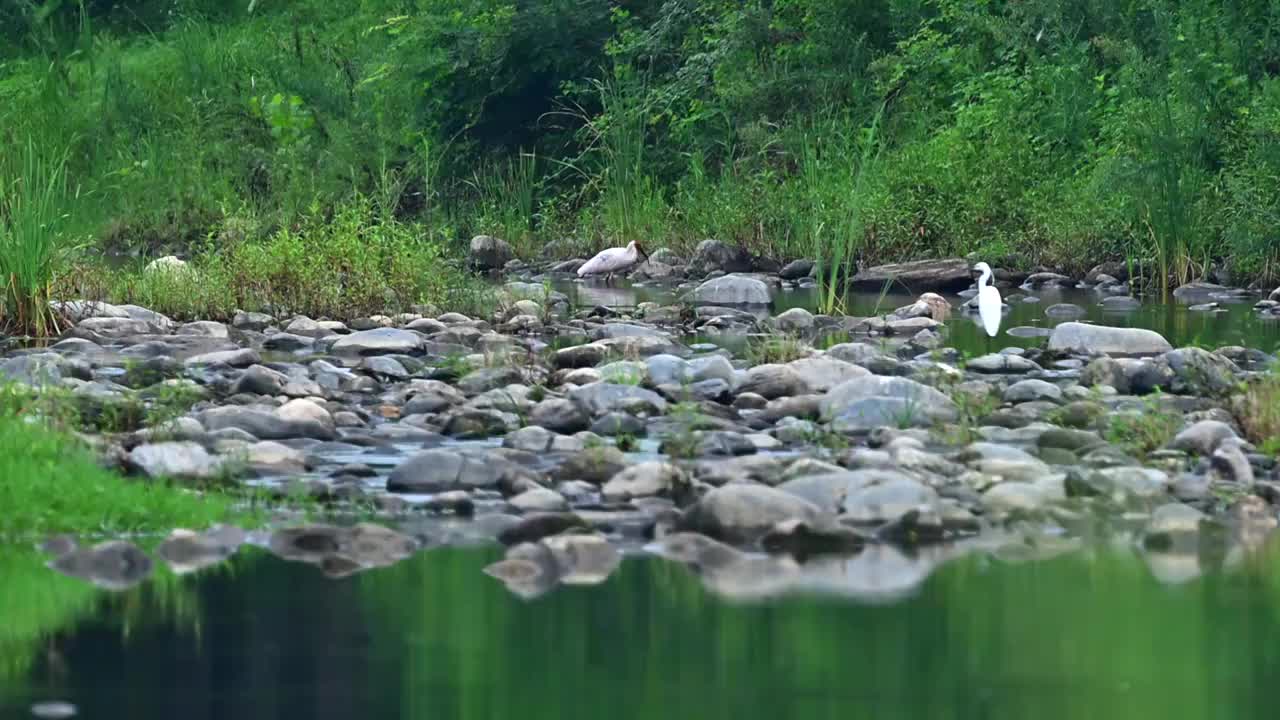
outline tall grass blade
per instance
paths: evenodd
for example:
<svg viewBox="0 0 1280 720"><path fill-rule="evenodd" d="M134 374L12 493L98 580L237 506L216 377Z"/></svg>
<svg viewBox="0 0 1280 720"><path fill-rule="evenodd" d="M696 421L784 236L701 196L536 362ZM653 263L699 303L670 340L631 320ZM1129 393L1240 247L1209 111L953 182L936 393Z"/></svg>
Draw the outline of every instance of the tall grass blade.
<svg viewBox="0 0 1280 720"><path fill-rule="evenodd" d="M58 319L49 302L50 287L66 249L62 227L67 216L65 212L68 201L65 152L49 159L39 152L33 140L29 138L21 151L0 156L0 276L4 283L3 303L0 307L0 321L9 331L44 337L58 332Z"/></svg>

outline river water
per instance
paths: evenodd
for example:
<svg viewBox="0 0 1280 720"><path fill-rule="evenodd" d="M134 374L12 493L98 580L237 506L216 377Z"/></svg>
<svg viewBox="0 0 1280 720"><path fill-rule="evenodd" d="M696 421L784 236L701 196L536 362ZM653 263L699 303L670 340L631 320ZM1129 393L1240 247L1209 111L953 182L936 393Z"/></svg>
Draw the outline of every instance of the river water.
<svg viewBox="0 0 1280 720"><path fill-rule="evenodd" d="M890 568L833 570L826 590L747 600L709 591L688 568L661 560L629 556L602 585L560 588L534 600L519 599L481 571L500 551L435 549L395 566L340 580L325 579L318 570L253 551L197 577L160 576L125 594L110 595L48 572L1 578L7 593L43 603L40 613L26 608L0 632L0 717L27 717L37 703L69 703L85 718L298 718L605 718L731 720L846 717L927 719L1240 718L1274 716L1274 683L1280 676L1280 587L1273 552L1262 552L1230 570L1194 577L1205 561L1193 555L1160 558L1113 546L1080 549L1041 559L972 553L942 566L917 585L885 597L864 591L899 580Z"/></svg>
<svg viewBox="0 0 1280 720"><path fill-rule="evenodd" d="M1061 322L1076 321L1104 325L1152 329L1166 337L1176 348L1191 345L1212 349L1225 346L1242 346L1274 353L1280 346L1280 317L1260 314L1252 309L1259 296L1209 298L1205 296L1165 302L1145 301L1133 309L1119 311L1104 309L1100 302L1104 296L1087 289L1052 288L1031 292L1014 289L1002 290L1007 305L998 339L988 340L976 315L960 311L964 298L953 295L945 296L955 309L946 331L945 345L970 354L981 354L1010 346L1033 347L1045 344L1047 332ZM642 302L671 303L679 296L669 288L656 286L635 286L622 282L610 286L593 280L588 283L560 283L555 286L580 306L630 307ZM842 297L845 314L857 317L883 315L915 301L915 295L854 292ZM817 303L814 289L795 289L775 292L771 308L758 310L759 314L777 314L796 306L813 311ZM1082 310L1079 316L1050 316L1045 312L1056 304L1074 304ZM1210 312L1191 308L1214 301L1219 306Z"/></svg>

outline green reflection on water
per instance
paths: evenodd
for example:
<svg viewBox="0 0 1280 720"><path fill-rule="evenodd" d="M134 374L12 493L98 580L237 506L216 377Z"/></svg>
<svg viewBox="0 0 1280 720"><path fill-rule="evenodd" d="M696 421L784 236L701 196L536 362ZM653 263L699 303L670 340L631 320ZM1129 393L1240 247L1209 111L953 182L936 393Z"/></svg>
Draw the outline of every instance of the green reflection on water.
<svg viewBox="0 0 1280 720"><path fill-rule="evenodd" d="M1280 670L1279 606L1272 553L1225 573L1171 588L1154 580L1142 556L1126 551L1083 551L1041 562L1007 564L979 555L946 563L913 596L893 604L867 605L829 597L791 597L738 605L706 592L691 571L662 561L631 558L602 586L561 588L534 601L518 600L480 570L498 551L434 550L399 565L340 581L327 581L314 569L251 553L235 562L235 570L179 580L192 603L129 602L155 590L131 591L111 602L78 602L58 636L63 670L54 673L41 653L0 705L57 697L80 705L83 716L114 717L121 697L128 697L128 717L674 718L868 717L903 718L1260 717L1271 713L1270 689Z"/></svg>

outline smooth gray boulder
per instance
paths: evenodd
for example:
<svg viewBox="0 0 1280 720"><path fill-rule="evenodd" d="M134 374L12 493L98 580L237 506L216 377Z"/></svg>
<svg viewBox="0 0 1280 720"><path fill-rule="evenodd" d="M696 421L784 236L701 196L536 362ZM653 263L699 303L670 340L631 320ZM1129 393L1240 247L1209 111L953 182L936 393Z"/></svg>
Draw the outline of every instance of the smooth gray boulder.
<svg viewBox="0 0 1280 720"><path fill-rule="evenodd" d="M511 260L515 258L515 253L509 244L502 240L488 235L479 235L472 238L469 245L468 264L472 267L479 270L500 270Z"/></svg>
<svg viewBox="0 0 1280 720"><path fill-rule="evenodd" d="M810 388L802 376L790 366L778 364L764 364L753 367L744 373L737 389L739 393L754 393L769 399L810 393Z"/></svg>
<svg viewBox="0 0 1280 720"><path fill-rule="evenodd" d="M1202 420L1183 429L1174 437L1169 446L1173 449L1191 452L1208 457L1224 441L1237 439L1237 434L1231 426L1223 422L1215 420Z"/></svg>
<svg viewBox="0 0 1280 720"><path fill-rule="evenodd" d="M285 418L275 413L250 407L228 406L206 410L198 414L197 418L207 431L214 432L226 429L235 429L242 430L259 439L268 440L303 438L330 440L336 437L334 428L317 421Z"/></svg>
<svg viewBox="0 0 1280 720"><path fill-rule="evenodd" d="M667 404L663 398L653 391L637 386L599 382L576 388L569 393L569 399L580 407L590 416L597 417L613 411L655 415L665 412Z"/></svg>
<svg viewBox="0 0 1280 720"><path fill-rule="evenodd" d="M906 378L869 375L849 380L831 389L823 399L820 407L823 418L847 430L871 429L883 425L913 426L953 420L957 417L957 409L953 401L938 390Z"/></svg>
<svg viewBox="0 0 1280 720"><path fill-rule="evenodd" d="M711 272L718 271L728 273L751 271L753 266L750 254L741 246L733 245L715 239L708 239L700 242L695 249L689 263L690 271L696 275L705 275Z"/></svg>
<svg viewBox="0 0 1280 720"><path fill-rule="evenodd" d="M583 405L568 399L553 398L542 401L535 405L530 412L529 420L531 424L559 433L570 434L587 429L590 423L590 417Z"/></svg>
<svg viewBox="0 0 1280 720"><path fill-rule="evenodd" d="M186 479L207 479L215 476L221 471L223 463L221 459L211 455L200 444L193 442L162 442L150 444L139 445L129 452L127 462L133 468L152 478L164 477Z"/></svg>
<svg viewBox="0 0 1280 720"><path fill-rule="evenodd" d="M751 306L767 306L772 302L768 286L762 281L756 278L739 275L725 275L707 281L698 286L692 293L692 299L695 304L722 306L746 305Z"/></svg>
<svg viewBox="0 0 1280 720"><path fill-rule="evenodd" d="M421 336L412 331L389 328L376 328L376 329L360 331L341 337L332 345L331 350L338 354L374 355L379 354L416 354L423 348L424 341Z"/></svg>
<svg viewBox="0 0 1280 720"><path fill-rule="evenodd" d="M464 451L448 449L430 449L417 454L401 462L388 476L386 488L389 493L436 493L457 490L466 490L495 487L504 482L510 483L529 474L522 467L507 459L480 451Z"/></svg>
<svg viewBox="0 0 1280 720"><path fill-rule="evenodd" d="M820 355L800 359L787 363L786 367L790 368L811 392L824 393L846 381L870 375L870 370L829 355Z"/></svg>
<svg viewBox="0 0 1280 720"><path fill-rule="evenodd" d="M690 507L679 522L683 529L699 532L726 542L741 543L751 542L785 520L798 519L811 522L823 516L821 511L812 503L796 495L763 485L747 484L730 484L712 490Z"/></svg>
<svg viewBox="0 0 1280 720"><path fill-rule="evenodd" d="M667 462L649 461L627 467L616 474L604 484L602 491L605 498L612 500L628 500L639 497L645 497L670 493L688 482L687 476L679 467Z"/></svg>
<svg viewBox="0 0 1280 720"><path fill-rule="evenodd" d="M1121 357L1130 357L1160 355L1173 349L1170 343L1158 333L1146 329L1103 326L1074 322L1067 322L1056 326L1048 341L1048 350L1090 355L1099 354Z"/></svg>

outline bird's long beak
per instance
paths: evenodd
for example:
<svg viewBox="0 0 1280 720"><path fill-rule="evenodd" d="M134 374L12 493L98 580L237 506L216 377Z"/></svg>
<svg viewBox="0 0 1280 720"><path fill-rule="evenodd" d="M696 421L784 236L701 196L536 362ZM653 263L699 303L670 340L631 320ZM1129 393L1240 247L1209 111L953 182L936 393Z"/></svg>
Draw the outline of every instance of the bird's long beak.
<svg viewBox="0 0 1280 720"><path fill-rule="evenodd" d="M643 258L643 262L649 262L649 255L638 242L636 248L640 256Z"/></svg>

